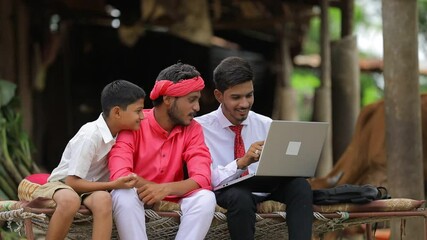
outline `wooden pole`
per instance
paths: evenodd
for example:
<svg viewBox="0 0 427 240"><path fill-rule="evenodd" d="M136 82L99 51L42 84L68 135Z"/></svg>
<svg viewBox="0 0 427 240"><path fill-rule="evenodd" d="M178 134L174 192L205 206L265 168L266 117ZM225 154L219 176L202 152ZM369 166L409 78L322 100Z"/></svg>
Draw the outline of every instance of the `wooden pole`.
<svg viewBox="0 0 427 240"><path fill-rule="evenodd" d="M354 0L344 0L342 1L341 2L341 29L341 37L344 38L353 34L353 30L354 22L353 24L354 10Z"/></svg>
<svg viewBox="0 0 427 240"><path fill-rule="evenodd" d="M332 55L331 66L332 96L332 106L333 138L333 158L334 162L338 161L342 154L346 149L352 138L358 115L360 111L360 71L358 59L357 40L356 36L347 36L347 37L334 41L331 47L331 57Z"/></svg>
<svg viewBox="0 0 427 240"><path fill-rule="evenodd" d="M16 54L15 49L15 44L16 40L14 38L14 21L13 8L12 8L14 0L0 0L0 27L1 31L0 38L0 79L6 80L17 84L17 80L15 68L15 58Z"/></svg>
<svg viewBox="0 0 427 240"><path fill-rule="evenodd" d="M333 42L331 48L331 78L332 84L331 88L332 94L332 116L333 128L332 132L333 148L333 162L338 161L350 142L352 137L357 118L360 111L360 71L358 59L357 38L353 34L354 0L342 0L339 4L341 12L341 38Z"/></svg>
<svg viewBox="0 0 427 240"><path fill-rule="evenodd" d="M286 23L283 23L281 31L281 47L280 45L281 52L280 57L281 61L281 66L279 71L280 77L279 81L278 88L280 92L279 96L281 96L280 101L281 105L280 112L280 119L287 120L298 120L297 93L291 86L291 78L293 67L291 55L290 50L290 43L289 45L290 37L285 33L290 32L287 29Z"/></svg>
<svg viewBox="0 0 427 240"><path fill-rule="evenodd" d="M392 197L403 197L419 199L424 199L423 165L422 154L421 121L420 102L419 79L418 46L417 36L418 32L417 0L384 0L382 4L383 32L384 46L384 68L385 90L385 118L388 185ZM423 239L425 235L423 229L422 221L408 219L406 223L405 232L403 239ZM400 239L400 223L392 223L392 239Z"/></svg>
<svg viewBox="0 0 427 240"><path fill-rule="evenodd" d="M26 4L21 0L0 0L0 27L1 31L0 36L0 79L6 80L15 83L17 86L17 94L20 99L21 112L23 116L23 127L30 136L32 136L32 104L30 65L29 51L28 46L30 46L29 39L29 16Z"/></svg>
<svg viewBox="0 0 427 240"><path fill-rule="evenodd" d="M16 65L17 69L17 78L19 87L18 89L19 95L21 102L21 110L23 117L23 128L32 138L33 122L32 85L32 75L30 72L30 47L31 45L29 35L29 13L27 4L21 0L15 1L16 7L15 13L17 21L15 26L17 45L17 59L18 61Z"/></svg>
<svg viewBox="0 0 427 240"><path fill-rule="evenodd" d="M314 120L319 121L329 122L330 126L316 172L316 177L326 176L332 168L332 119L331 114L332 110L331 103L331 60L330 56L329 23L329 16L328 12L329 6L328 0L321 0L321 47L320 45L321 52L321 77L320 75L321 83L320 88L316 89L315 97L314 116Z"/></svg>

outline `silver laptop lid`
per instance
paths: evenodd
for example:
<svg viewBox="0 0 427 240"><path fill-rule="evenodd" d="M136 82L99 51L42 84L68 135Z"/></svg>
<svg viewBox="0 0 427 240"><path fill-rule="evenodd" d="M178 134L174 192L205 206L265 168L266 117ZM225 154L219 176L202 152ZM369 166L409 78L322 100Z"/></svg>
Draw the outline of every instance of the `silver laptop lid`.
<svg viewBox="0 0 427 240"><path fill-rule="evenodd" d="M270 127L269 132L262 151L256 173L257 176L289 176L310 177L314 176L320 156L326 137L329 124L324 122L291 121L273 120Z"/></svg>

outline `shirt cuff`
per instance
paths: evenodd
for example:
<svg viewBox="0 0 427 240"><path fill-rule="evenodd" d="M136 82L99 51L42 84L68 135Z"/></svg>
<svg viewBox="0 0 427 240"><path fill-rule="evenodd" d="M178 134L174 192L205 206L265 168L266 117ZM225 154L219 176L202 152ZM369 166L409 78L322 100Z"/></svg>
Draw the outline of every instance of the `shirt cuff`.
<svg viewBox="0 0 427 240"><path fill-rule="evenodd" d="M242 173L247 170L247 167L243 168L244 169L240 169L239 170L238 165L237 163L238 159L236 159L233 161L229 164L228 163L228 167L234 167L232 168L236 169L236 173Z"/></svg>

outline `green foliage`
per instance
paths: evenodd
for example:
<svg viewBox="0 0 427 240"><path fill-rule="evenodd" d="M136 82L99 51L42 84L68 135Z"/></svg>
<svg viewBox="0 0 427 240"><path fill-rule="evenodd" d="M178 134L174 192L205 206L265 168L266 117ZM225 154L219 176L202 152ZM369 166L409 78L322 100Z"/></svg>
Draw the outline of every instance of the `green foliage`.
<svg viewBox="0 0 427 240"><path fill-rule="evenodd" d="M307 101L311 100L314 93L315 88L320 85L320 81L312 70L302 69L295 68L295 72L292 76L292 85L298 92L298 103L300 118L304 120L310 118L312 106L308 106ZM383 89L384 82L381 73L360 73L361 108L383 98L384 94ZM367 1L356 2L354 12L354 28L374 29L381 31L382 26L381 22L376 17L374 20L369 16L368 11L378 11L378 14L373 14L377 17L381 17L381 8L369 9L364 5L370 3L374 3L381 7L381 0L365 0ZM320 13L318 17L312 18L309 30L303 45L303 54L320 54ZM340 11L336 8L329 9L329 32L331 41L340 38L340 28L341 18ZM427 0L418 0L419 33L427 43ZM420 76L420 93L427 92L427 76ZM359 52L360 59L372 57L372 52ZM427 56L427 45L420 43Z"/></svg>
<svg viewBox="0 0 427 240"><path fill-rule="evenodd" d="M330 36L330 40L335 40L340 38L341 34L341 12L339 9L335 8L331 8L329 11L329 15L330 19L329 18L330 23L329 26Z"/></svg>
<svg viewBox="0 0 427 240"><path fill-rule="evenodd" d="M418 0L418 7L419 27L420 33L421 31L425 38L427 38L427 0Z"/></svg>
<svg viewBox="0 0 427 240"><path fill-rule="evenodd" d="M367 19L365 11L359 7L356 6L355 8L354 15L354 22L358 25L369 25L370 23Z"/></svg>
<svg viewBox="0 0 427 240"><path fill-rule="evenodd" d="M312 101L314 94L316 88L320 87L320 80L311 70L303 69L294 69L291 78L291 85L298 93L298 100L297 98L298 106L298 111L300 120L310 120L312 115Z"/></svg>
<svg viewBox="0 0 427 240"><path fill-rule="evenodd" d="M361 105L362 107L374 102L375 102L383 98L383 90L377 83L377 82L374 77L374 74L365 73L361 73L360 76L360 80L361 80L360 84L361 92Z"/></svg>
<svg viewBox="0 0 427 240"><path fill-rule="evenodd" d="M303 44L303 54L314 54L320 52L320 34L321 24L320 17L315 17L311 19L310 26L307 36ZM336 8L331 8L329 11L329 22L330 40L338 39L340 37L341 27L340 22L341 24L341 11Z"/></svg>
<svg viewBox="0 0 427 240"><path fill-rule="evenodd" d="M32 160L32 153L33 147L27 134L22 127L22 116L20 112L20 103L18 98L15 94L16 86L12 83L0 79L0 90L2 98L0 108L0 199L10 199L17 200L17 189L20 182L23 178L31 173L39 172L39 168L37 166Z"/></svg>
<svg viewBox="0 0 427 240"><path fill-rule="evenodd" d="M291 83L293 88L300 91L307 92L312 92L314 88L316 88L320 86L320 80L319 78L315 76L311 70L299 69L295 69L292 74L292 78Z"/></svg>
<svg viewBox="0 0 427 240"><path fill-rule="evenodd" d="M420 93L427 93L427 76L420 76Z"/></svg>
<svg viewBox="0 0 427 240"><path fill-rule="evenodd" d="M355 1L355 5L354 24L355 28L361 27L361 28L382 30L382 26L381 21L376 21L378 17L379 18L381 18L381 0L366 0L364 1ZM369 6L369 10L367 4L372 4L379 7L373 7ZM377 18L373 19L371 15L375 15ZM368 14L368 12L369 11L372 13Z"/></svg>
<svg viewBox="0 0 427 240"><path fill-rule="evenodd" d="M0 79L0 107L7 105L12 99L14 97L16 88L16 85L10 82Z"/></svg>
<svg viewBox="0 0 427 240"><path fill-rule="evenodd" d="M0 228L0 239L5 240L23 240L28 239L24 237L19 235L19 234L9 229L8 228L6 223L4 227L3 225L3 228ZM17 226L12 226L12 228L17 228Z"/></svg>
<svg viewBox="0 0 427 240"><path fill-rule="evenodd" d="M316 88L320 87L321 83L320 79L316 75L313 70L300 68L296 68L293 72L291 82L291 86L297 91L298 95L298 111L300 120L310 120L312 116L313 106L313 101L314 93ZM361 108L367 105L377 101L383 98L383 80L380 73L360 73L361 103ZM426 83L419 86L426 86L421 89L427 92L427 77L420 79L420 83L424 82Z"/></svg>
<svg viewBox="0 0 427 240"><path fill-rule="evenodd" d="M31 148L29 139L26 133L21 128L22 122L22 118L18 111L17 112L19 103L15 95L16 85L10 82L0 79L0 199L17 199L17 185L22 178L22 172L28 173L28 169L35 169L31 160ZM6 222L0 229L0 239L7 240L23 240L27 238L21 236L7 227L14 229L18 227L13 224L9 225Z"/></svg>
<svg viewBox="0 0 427 240"><path fill-rule="evenodd" d="M421 35L420 44L422 50L423 50L425 55L427 56L427 45L426 47L427 41L427 0L418 0L418 7L419 13L418 11L419 22L419 26L418 26L420 37Z"/></svg>

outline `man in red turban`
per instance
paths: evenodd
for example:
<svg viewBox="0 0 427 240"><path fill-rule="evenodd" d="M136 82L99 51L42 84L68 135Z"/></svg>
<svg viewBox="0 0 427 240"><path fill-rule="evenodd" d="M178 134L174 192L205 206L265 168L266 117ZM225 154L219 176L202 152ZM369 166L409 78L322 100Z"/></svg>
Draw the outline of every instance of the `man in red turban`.
<svg viewBox="0 0 427 240"><path fill-rule="evenodd" d="M161 201L170 201L179 203L182 211L179 229L175 239L204 239L210 227L216 204L215 196L211 190L211 160L209 150L205 144L201 125L192 119L200 109L199 101L204 84L199 72L192 65L177 63L161 71L151 92L150 98L153 102L153 109L144 110L144 118L138 131L124 131L119 134L115 145L110 152L109 167L111 174L111 180L134 173L139 176L136 189L125 189L112 192L113 202L113 212L115 223L121 240L139 239L147 239L145 224L144 205L151 205ZM184 165L187 169L188 178L184 178Z"/></svg>

